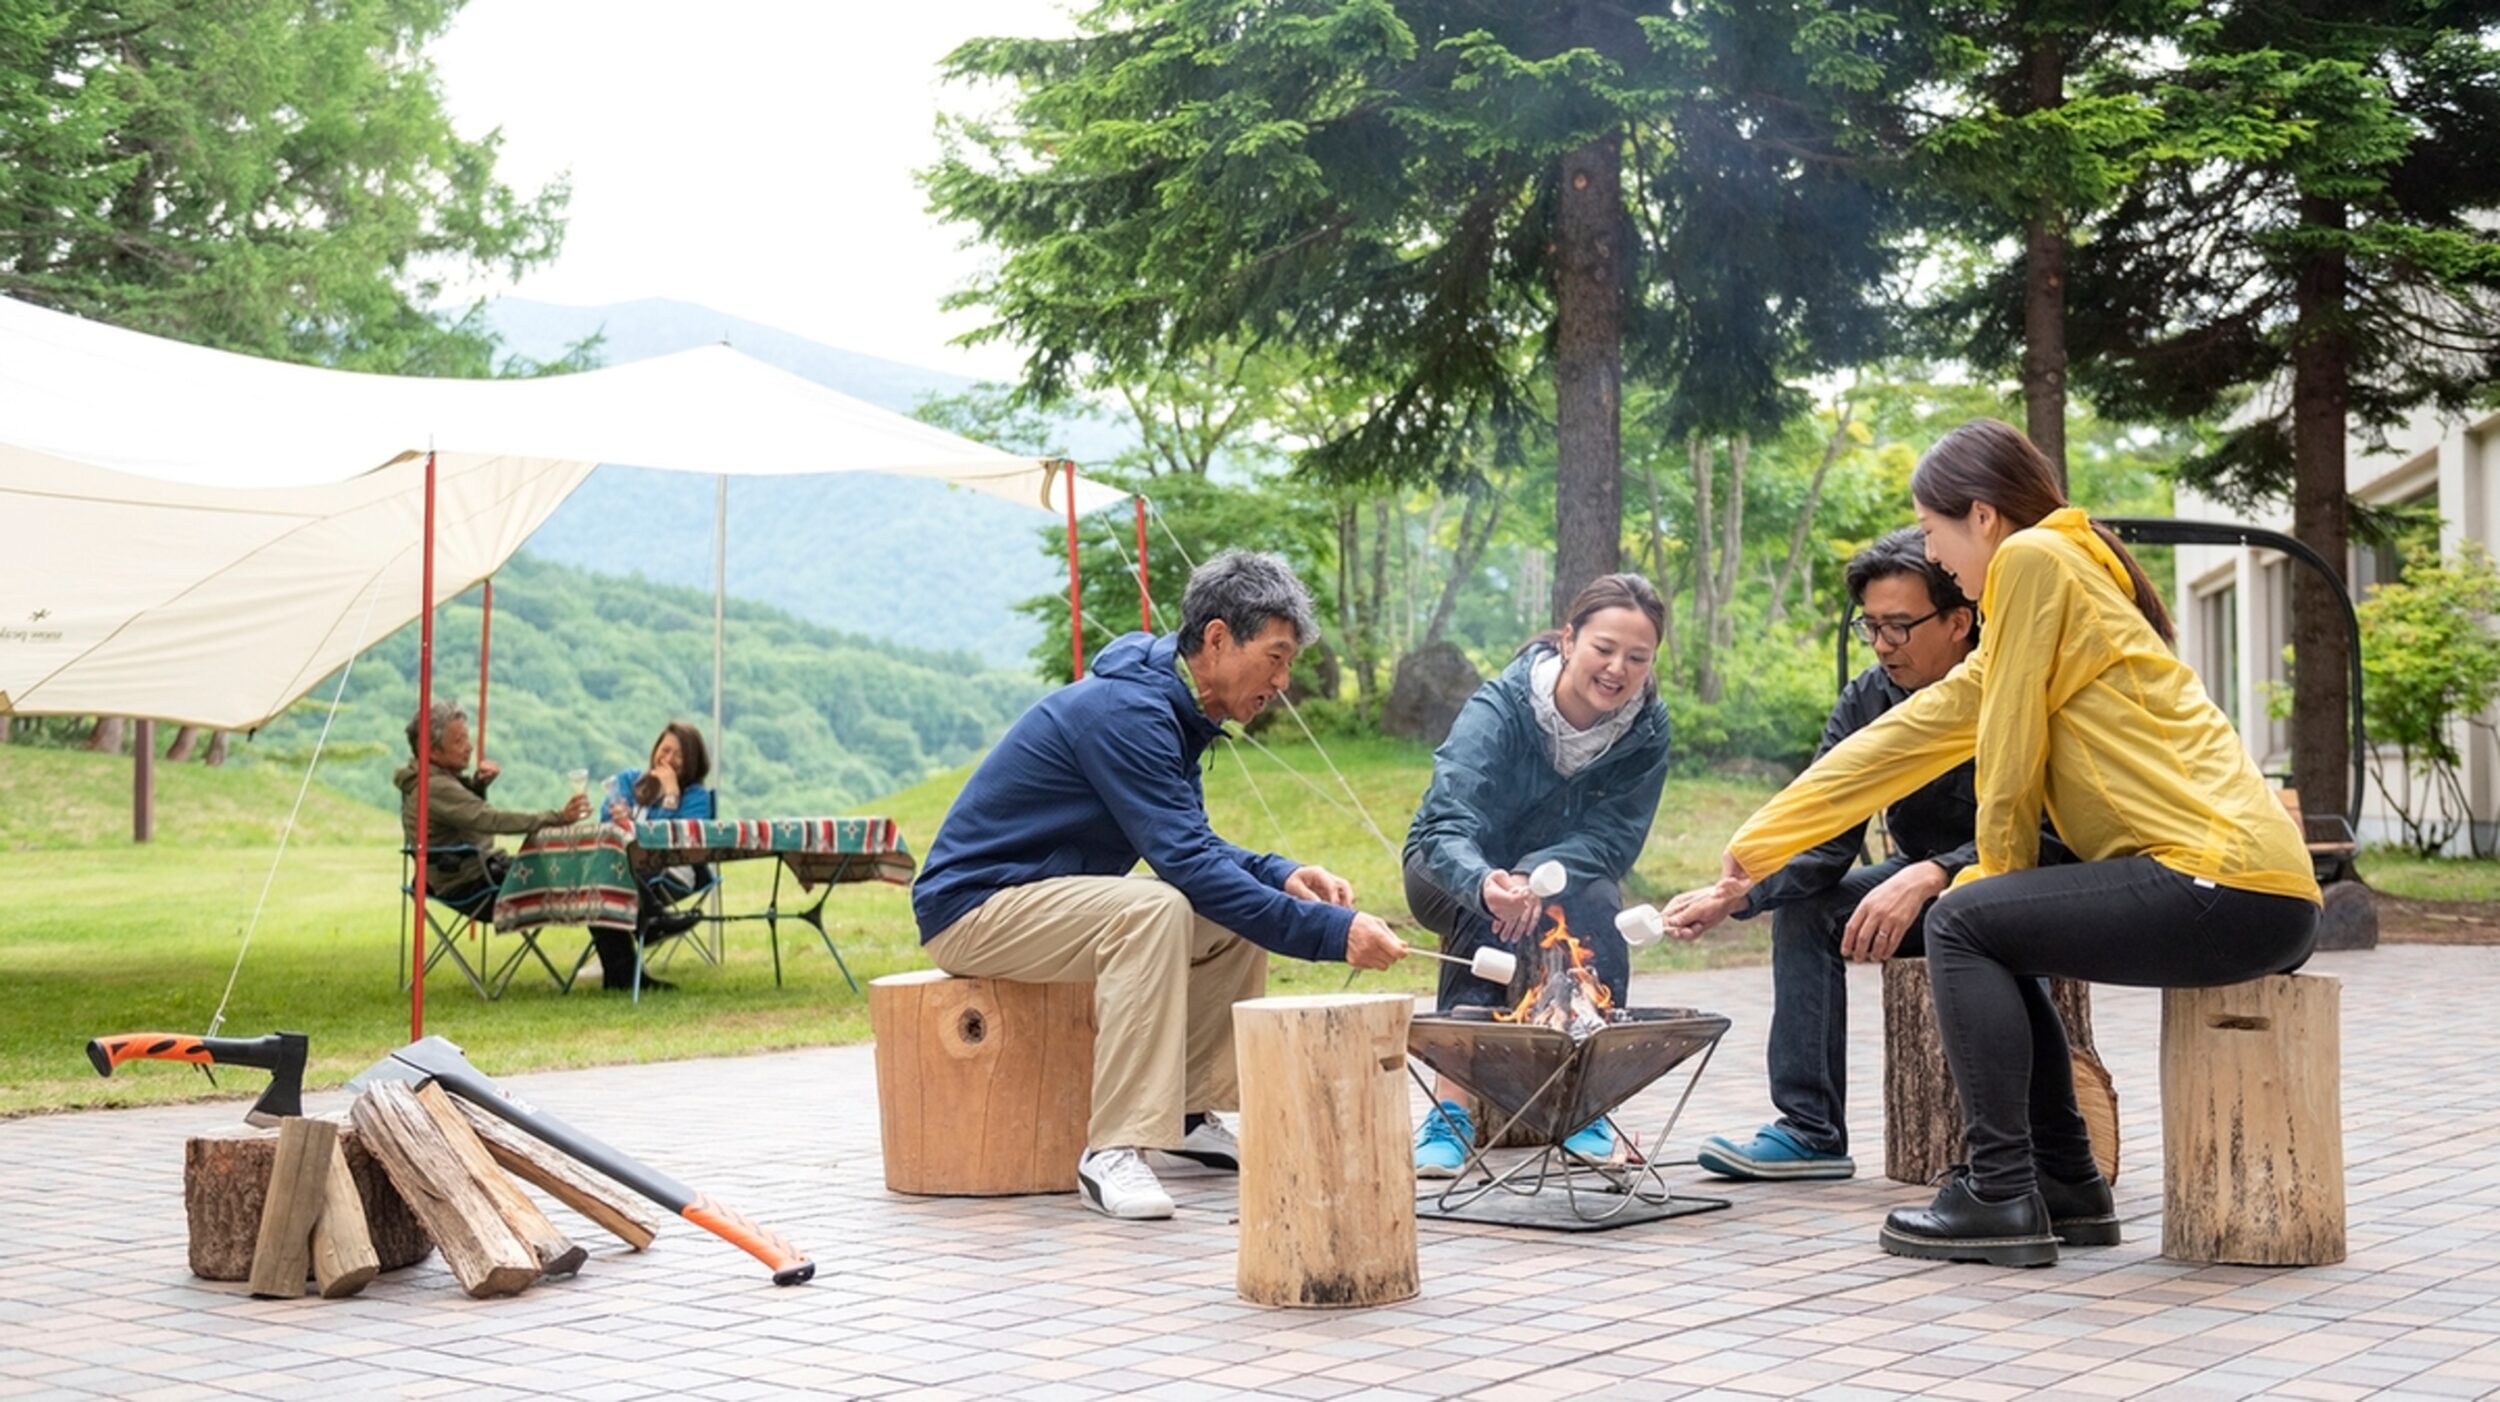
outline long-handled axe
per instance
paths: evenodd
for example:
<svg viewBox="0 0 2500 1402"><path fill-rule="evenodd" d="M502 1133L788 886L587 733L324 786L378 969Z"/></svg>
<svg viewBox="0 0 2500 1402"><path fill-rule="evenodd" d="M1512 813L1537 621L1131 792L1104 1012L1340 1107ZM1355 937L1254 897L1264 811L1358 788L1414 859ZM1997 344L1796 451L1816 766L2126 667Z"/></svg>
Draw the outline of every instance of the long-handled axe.
<svg viewBox="0 0 2500 1402"><path fill-rule="evenodd" d="M301 1090L309 1043L304 1033L278 1032L250 1040L149 1032L117 1035L89 1040L85 1054L100 1075L110 1076L115 1066L131 1060L167 1060L203 1066L243 1066L271 1071L273 1077L245 1118L252 1124L272 1128L283 1118L302 1116Z"/></svg>
<svg viewBox="0 0 2500 1402"><path fill-rule="evenodd" d="M813 1278L815 1264L777 1234L514 1096L468 1062L458 1046L436 1035L399 1049L347 1083L350 1090L360 1090L380 1081L397 1080L420 1086L430 1082L599 1171L698 1226L741 1248L773 1269L774 1284L795 1285Z"/></svg>

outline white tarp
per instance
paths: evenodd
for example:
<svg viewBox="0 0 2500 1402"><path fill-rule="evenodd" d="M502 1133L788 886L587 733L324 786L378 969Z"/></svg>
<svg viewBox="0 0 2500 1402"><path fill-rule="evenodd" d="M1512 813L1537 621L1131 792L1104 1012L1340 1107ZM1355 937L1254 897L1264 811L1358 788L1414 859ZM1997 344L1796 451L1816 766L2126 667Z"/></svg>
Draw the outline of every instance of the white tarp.
<svg viewBox="0 0 2500 1402"><path fill-rule="evenodd" d="M493 572L600 462L740 476L862 471L937 478L1046 510L1065 511L1066 469L989 448L821 387L719 346L576 375L524 381L412 380L296 366L192 347L0 299L0 686L0 713L125 715L242 730L266 722L356 652L418 615L425 452L437 451L436 602L446 601ZM1115 489L1078 477L1080 513L1125 501Z"/></svg>

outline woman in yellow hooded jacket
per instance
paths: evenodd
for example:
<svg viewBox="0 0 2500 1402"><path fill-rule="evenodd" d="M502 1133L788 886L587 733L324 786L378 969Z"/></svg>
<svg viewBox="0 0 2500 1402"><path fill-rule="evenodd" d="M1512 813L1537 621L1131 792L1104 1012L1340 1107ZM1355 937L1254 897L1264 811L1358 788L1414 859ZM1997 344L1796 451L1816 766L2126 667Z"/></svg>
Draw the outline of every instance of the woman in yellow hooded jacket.
<svg viewBox="0 0 2500 1402"><path fill-rule="evenodd" d="M1980 599L1982 646L1953 672L1834 748L1747 821L1729 843L1722 881L1669 903L1669 931L1690 939L1703 929L1692 916L1764 878L1801 852L1975 755L1977 860L1926 912L1926 946L1941 1038L1964 1107L1970 1164L1943 1185L1930 1207L1891 1212L1879 1240L1891 1254L2022 1266L2053 1263L2059 1245L2115 1244L2119 1228L2074 1098L2067 1044L2043 982L2050 975L2139 987L2218 986L2292 968L2308 957L2320 902L2305 845L2225 717L2170 648L2173 627L2154 587L2117 539L2068 504L2044 455L2015 428L1981 419L1951 431L1922 458L1910 484L1930 556ZM2043 812L2078 862L2036 865Z"/></svg>

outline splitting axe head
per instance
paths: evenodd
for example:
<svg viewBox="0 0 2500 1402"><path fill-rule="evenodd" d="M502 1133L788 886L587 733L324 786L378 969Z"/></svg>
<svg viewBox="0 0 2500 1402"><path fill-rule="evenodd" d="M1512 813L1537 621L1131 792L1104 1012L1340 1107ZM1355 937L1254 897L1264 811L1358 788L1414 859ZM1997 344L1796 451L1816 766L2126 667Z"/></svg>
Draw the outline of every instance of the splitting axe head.
<svg viewBox="0 0 2500 1402"><path fill-rule="evenodd" d="M246 1116L248 1122L261 1127L275 1126L280 1119L302 1116L301 1085L309 1049L306 1034L282 1031L251 1039L220 1038L149 1032L125 1034L89 1040L85 1054L100 1075L110 1077L114 1067L131 1060L168 1060L204 1066L243 1066L271 1071L271 1081Z"/></svg>
<svg viewBox="0 0 2500 1402"><path fill-rule="evenodd" d="M346 1083L356 1093L383 1081L400 1081L416 1087L433 1084L589 1166L752 1255L772 1269L775 1284L792 1286L813 1278L815 1264L779 1235L516 1097L468 1062L460 1047L439 1036L429 1036L393 1052Z"/></svg>

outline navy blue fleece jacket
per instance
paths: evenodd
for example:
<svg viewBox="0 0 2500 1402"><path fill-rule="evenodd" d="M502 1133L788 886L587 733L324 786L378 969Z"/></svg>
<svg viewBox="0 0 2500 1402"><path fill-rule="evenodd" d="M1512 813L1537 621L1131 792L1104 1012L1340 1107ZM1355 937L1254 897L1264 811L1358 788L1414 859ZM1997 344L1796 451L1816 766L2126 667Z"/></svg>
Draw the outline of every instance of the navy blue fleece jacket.
<svg viewBox="0 0 2500 1402"><path fill-rule="evenodd" d="M1135 632L1106 646L1088 677L1047 696L1019 718L975 771L942 822L911 895L923 942L947 930L1001 889L1069 875L1125 875L1141 859L1204 917L1272 951L1312 961L1342 961L1353 911L1287 896L1280 888L1299 864L1280 856L1251 853L1217 837L1206 815L1198 761L1222 727L1206 715L1176 670L1176 640Z"/></svg>

